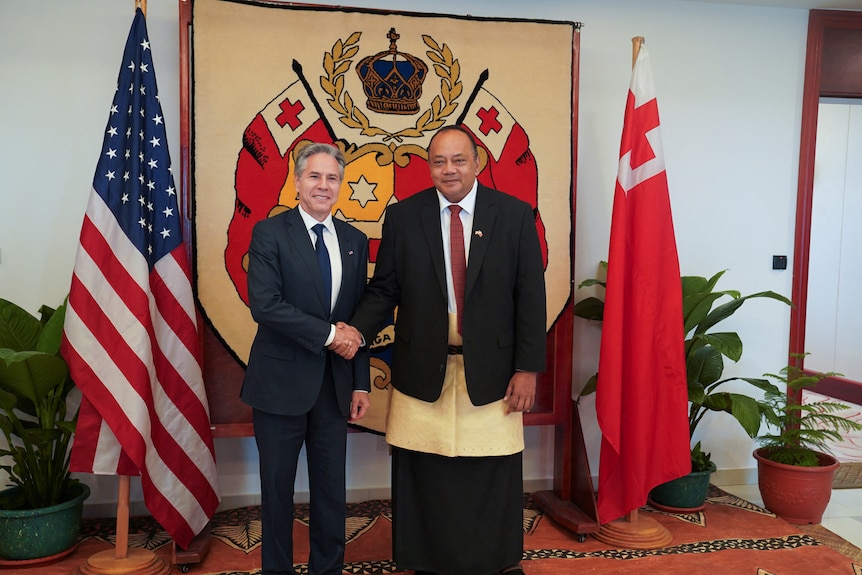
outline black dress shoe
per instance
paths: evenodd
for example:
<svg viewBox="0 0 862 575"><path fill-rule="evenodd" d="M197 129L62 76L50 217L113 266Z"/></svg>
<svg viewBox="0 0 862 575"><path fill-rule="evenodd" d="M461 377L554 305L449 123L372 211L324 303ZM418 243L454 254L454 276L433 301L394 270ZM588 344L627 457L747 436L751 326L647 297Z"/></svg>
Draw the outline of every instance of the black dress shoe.
<svg viewBox="0 0 862 575"><path fill-rule="evenodd" d="M428 571L424 571L418 570L416 571L414 571L414 575L437 575L436 573Z"/></svg>
<svg viewBox="0 0 862 575"><path fill-rule="evenodd" d="M500 575L525 575L524 572L520 566L511 566L513 567L508 567L501 571L500 570Z"/></svg>

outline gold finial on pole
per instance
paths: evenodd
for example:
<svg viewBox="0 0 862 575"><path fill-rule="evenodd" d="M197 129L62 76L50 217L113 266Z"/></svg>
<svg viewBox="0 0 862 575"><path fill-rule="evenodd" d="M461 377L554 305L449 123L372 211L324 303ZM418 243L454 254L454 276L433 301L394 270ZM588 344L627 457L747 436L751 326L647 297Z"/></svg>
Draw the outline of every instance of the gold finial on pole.
<svg viewBox="0 0 862 575"><path fill-rule="evenodd" d="M640 36L632 37L633 50L632 59L632 67L634 68L639 52L641 47L645 41L644 37Z"/></svg>
<svg viewBox="0 0 862 575"><path fill-rule="evenodd" d="M144 16L146 16L146 4L147 4L146 0L135 0L135 9L140 8Z"/></svg>

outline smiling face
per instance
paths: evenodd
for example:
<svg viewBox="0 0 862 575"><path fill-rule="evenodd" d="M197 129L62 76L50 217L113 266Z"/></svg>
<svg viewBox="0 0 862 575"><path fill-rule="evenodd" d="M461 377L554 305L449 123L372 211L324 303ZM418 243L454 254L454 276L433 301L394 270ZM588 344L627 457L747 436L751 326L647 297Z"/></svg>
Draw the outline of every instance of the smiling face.
<svg viewBox="0 0 862 575"><path fill-rule="evenodd" d="M338 163L334 157L325 153L318 153L308 157L304 171L295 176L295 184L301 208L318 221L324 221L331 211L338 199L342 178Z"/></svg>
<svg viewBox="0 0 862 575"><path fill-rule="evenodd" d="M479 162L470 139L469 135L459 130L442 130L435 135L429 147L429 159L430 173L434 186L448 201L455 203L464 198L471 190L479 172Z"/></svg>

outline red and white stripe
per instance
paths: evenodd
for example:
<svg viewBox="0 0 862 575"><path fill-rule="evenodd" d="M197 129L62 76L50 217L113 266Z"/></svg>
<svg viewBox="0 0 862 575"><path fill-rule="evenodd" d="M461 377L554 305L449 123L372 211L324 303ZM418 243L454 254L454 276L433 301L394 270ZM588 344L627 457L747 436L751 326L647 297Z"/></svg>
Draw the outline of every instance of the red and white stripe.
<svg viewBox="0 0 862 575"><path fill-rule="evenodd" d="M217 473L206 397L201 370L197 320L186 253L183 243L156 263L151 273L144 257L129 240L100 196L94 192L90 198L82 229L67 310L63 354L69 364L72 377L84 396L72 453L72 471L103 474L141 475L145 506L181 547L186 547L214 513L219 503Z"/></svg>

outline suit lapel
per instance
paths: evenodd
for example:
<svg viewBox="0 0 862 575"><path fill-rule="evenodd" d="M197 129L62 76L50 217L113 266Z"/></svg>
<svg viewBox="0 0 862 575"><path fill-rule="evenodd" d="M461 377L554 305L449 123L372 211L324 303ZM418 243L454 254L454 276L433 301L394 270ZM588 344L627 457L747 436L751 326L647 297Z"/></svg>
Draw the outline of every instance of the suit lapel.
<svg viewBox="0 0 862 575"><path fill-rule="evenodd" d="M308 270L308 277L310 277L315 290L317 292L319 301L326 311L330 309L330 303L324 293L324 286L320 269L309 233L298 211L301 208L295 207L286 219L288 226L288 235L296 247L296 250L305 266Z"/></svg>
<svg viewBox="0 0 862 575"><path fill-rule="evenodd" d="M442 238L440 206L436 191L432 187L423 197L423 204L420 209L419 215L432 262L438 281L438 285L445 298L447 293L447 284Z"/></svg>
<svg viewBox="0 0 862 575"><path fill-rule="evenodd" d="M470 232L471 236L465 287L465 301L469 295L473 286L478 278L479 272L486 256L496 218L496 210L492 196L480 185L477 190L477 196L473 221L473 228Z"/></svg>

